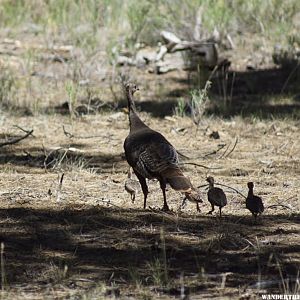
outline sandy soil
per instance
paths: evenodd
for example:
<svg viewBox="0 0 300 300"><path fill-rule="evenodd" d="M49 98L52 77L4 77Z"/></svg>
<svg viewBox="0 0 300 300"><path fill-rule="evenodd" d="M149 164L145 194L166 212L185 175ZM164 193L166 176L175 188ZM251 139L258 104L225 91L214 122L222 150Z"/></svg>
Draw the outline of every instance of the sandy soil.
<svg viewBox="0 0 300 300"><path fill-rule="evenodd" d="M199 214L192 202L180 210L182 196L169 188L167 194L172 213L168 214L161 212L162 196L157 182L149 182L150 190L148 203L154 210L143 210L141 192L133 205L124 189L124 183L128 166L124 158L122 143L128 132L128 121L125 112L89 115L74 120L60 115L45 115L30 117L14 117L4 114L1 121L3 136L17 136L21 132L12 125L34 129L34 135L15 145L1 148L1 240L5 245L3 259L5 274L5 297L39 299L73 297L86 294L87 299L108 295L120 294L121 298L172 298L181 293L189 294L193 300L199 297L243 298L263 292L278 291L294 287L299 268L299 251L300 211L299 193L300 183L299 152L300 148L299 121L264 121L236 118L227 121L215 118L204 118L198 129L188 118L170 117L163 119L151 118L149 114L141 113L142 118L153 128L163 133L180 152L191 158L185 162L197 162L215 170L188 165L184 166L185 172L196 186L203 185L207 175L213 175L217 181L235 188L245 195L247 191L246 185L248 181L255 181L255 192L263 198L266 210L256 225L246 208L244 198L225 187L229 203L224 209L224 216L221 221L217 215L206 215L210 207L207 201L205 187L201 188L204 200ZM213 131L219 131L220 139L215 140L208 136ZM60 190L59 179L63 171L65 176ZM76 136L71 138L64 133L63 125L66 131ZM237 137L238 141L234 150L229 154ZM225 143L224 149L212 153Z"/></svg>
<svg viewBox="0 0 300 300"><path fill-rule="evenodd" d="M257 70L246 71L245 64L227 74L218 73L213 79L210 111L215 117L203 117L197 129L189 117L175 117L174 110L180 97L189 97L193 76L183 71L176 71L163 75L149 74L147 70L130 68L121 70L139 84L141 91L137 98L137 105L146 123L166 136L179 152L189 157L181 162L193 162L207 167L183 165L184 172L200 190L204 200L200 214L192 202L181 208L182 196L168 187L167 197L172 213L160 212L163 202L158 183L154 181L149 182L148 204L152 209L142 209L143 203L141 190L133 204L123 187L128 167L123 152L123 142L128 133L128 120L123 108L126 104L117 82L117 74L110 69L101 51L86 61L82 61L82 52L63 62L53 60L53 49L39 48L40 39L19 34L20 44L10 40L0 43L0 68L8 68L13 73L17 96L13 102L4 103L0 119L2 142L25 134L14 125L34 130L33 135L14 145L0 147L0 187L1 295L1 299L101 299L119 297L123 299L197 299L213 298L226 299L256 299L262 293L299 293L300 241L300 160L299 85L294 84L289 72L269 65ZM228 198L228 204L223 210L223 219L219 219L217 211L212 215L206 215L210 208L206 195L205 178L210 175L214 176L216 181L234 188L246 196L248 180L255 182L255 193L263 198L266 209L256 224L245 206L245 199L230 188L224 188ZM69 108L67 88L72 82L78 84L76 107ZM209 137L216 130L221 137L217 139ZM232 104L230 110L222 108L224 102ZM233 69L239 63L232 62ZM73 116L68 115L72 108Z"/></svg>

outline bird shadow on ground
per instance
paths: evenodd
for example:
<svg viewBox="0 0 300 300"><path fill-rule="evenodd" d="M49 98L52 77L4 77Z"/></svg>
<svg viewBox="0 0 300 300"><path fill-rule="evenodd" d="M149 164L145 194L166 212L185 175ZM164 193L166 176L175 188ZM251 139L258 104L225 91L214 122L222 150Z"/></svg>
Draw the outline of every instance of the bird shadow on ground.
<svg viewBox="0 0 300 300"><path fill-rule="evenodd" d="M222 222L218 218L200 215L174 214L133 209L85 206L69 206L64 208L36 209L20 207L0 210L0 240L5 246L5 271L9 285L24 284L64 284L69 287L76 288L82 283L82 278L86 278L87 288L94 286L98 281L109 285L113 282L118 285L135 285L137 280L143 285L150 286L164 285L162 275L164 271L170 284L176 287L178 278L183 274L188 278L197 278L196 282L185 281L191 292L221 284L220 280L215 278L213 284L205 280L212 274L230 274L225 286L246 288L257 282L259 276L262 280L276 280L276 290L282 284L280 274L285 278L294 278L299 268L297 257L300 247L296 241L288 238L278 238L287 235L299 235L300 214L263 216L262 224L248 225L249 218L244 217L248 222L242 221L240 216L227 216ZM294 228L286 230L286 224ZM65 265L68 271L64 273Z"/></svg>

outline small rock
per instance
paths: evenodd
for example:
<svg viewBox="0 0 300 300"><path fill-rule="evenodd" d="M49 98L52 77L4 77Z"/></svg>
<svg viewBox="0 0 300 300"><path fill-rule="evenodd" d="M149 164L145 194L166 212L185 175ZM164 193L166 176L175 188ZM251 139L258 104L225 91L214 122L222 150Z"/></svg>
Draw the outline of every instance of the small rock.
<svg viewBox="0 0 300 300"><path fill-rule="evenodd" d="M167 31L161 31L160 34L163 39L167 42L170 43L170 42L175 44L180 43L181 43L181 39L176 36L176 35L171 32Z"/></svg>
<svg viewBox="0 0 300 300"><path fill-rule="evenodd" d="M232 172L230 172L232 176L247 176L248 174L248 172L247 171L242 169L237 168L233 170L230 171Z"/></svg>
<svg viewBox="0 0 300 300"><path fill-rule="evenodd" d="M219 135L218 131L214 131L208 136L211 138L216 139L220 139L220 135Z"/></svg>
<svg viewBox="0 0 300 300"><path fill-rule="evenodd" d="M88 79L83 79L85 80L80 80L79 83L80 86L85 86L89 84L90 82L90 80Z"/></svg>
<svg viewBox="0 0 300 300"><path fill-rule="evenodd" d="M187 129L185 128L180 128L182 127L177 128L173 127L171 130L172 133L178 134L185 135L185 134L187 131Z"/></svg>
<svg viewBox="0 0 300 300"><path fill-rule="evenodd" d="M132 58L124 56L118 56L117 60L117 64L121 66L125 65L134 66L136 65L135 61Z"/></svg>
<svg viewBox="0 0 300 300"><path fill-rule="evenodd" d="M176 52L174 53L168 53L164 56L164 60L162 61L157 62L156 66L156 70L157 74L161 74L169 72L175 70L181 70L184 68L185 64L185 63L181 54L182 53Z"/></svg>
<svg viewBox="0 0 300 300"><path fill-rule="evenodd" d="M177 121L178 120L174 117L167 116L166 115L165 120L176 123Z"/></svg>

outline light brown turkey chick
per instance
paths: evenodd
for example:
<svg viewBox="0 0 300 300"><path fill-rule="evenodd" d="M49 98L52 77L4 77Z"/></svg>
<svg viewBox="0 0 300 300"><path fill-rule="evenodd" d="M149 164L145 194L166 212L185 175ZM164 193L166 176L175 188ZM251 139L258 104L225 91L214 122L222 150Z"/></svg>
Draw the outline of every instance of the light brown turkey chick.
<svg viewBox="0 0 300 300"><path fill-rule="evenodd" d="M132 178L132 175L131 168L128 169L127 178L125 182L125 190L129 193L131 197L132 203L134 203L136 194L137 194L140 186L138 181Z"/></svg>

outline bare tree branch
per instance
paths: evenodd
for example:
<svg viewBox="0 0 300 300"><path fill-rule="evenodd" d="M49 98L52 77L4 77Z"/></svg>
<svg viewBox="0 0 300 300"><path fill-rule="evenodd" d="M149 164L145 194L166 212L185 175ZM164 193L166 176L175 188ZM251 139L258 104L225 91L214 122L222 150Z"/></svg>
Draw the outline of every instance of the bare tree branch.
<svg viewBox="0 0 300 300"><path fill-rule="evenodd" d="M207 169L221 169L223 168L217 167L208 167L204 165L199 164L190 162L182 162L184 163L179 163L179 165L192 165L200 167Z"/></svg>
<svg viewBox="0 0 300 300"><path fill-rule="evenodd" d="M210 185L208 184L205 184L197 186L198 189L204 187L208 187Z"/></svg>
<svg viewBox="0 0 300 300"><path fill-rule="evenodd" d="M226 148L224 152L218 157L217 158L217 159L221 159L227 152L230 146L230 143L229 143Z"/></svg>
<svg viewBox="0 0 300 300"><path fill-rule="evenodd" d="M226 158L227 157L233 152L238 142L238 137L236 137L234 145L232 149L227 153L228 150L231 144L231 143L228 145L226 149L223 153L224 154L222 154L216 159L220 159L224 157Z"/></svg>
<svg viewBox="0 0 300 300"><path fill-rule="evenodd" d="M271 205L266 207L266 209L280 207L288 209L293 210L293 208L287 205L279 204L275 204L277 205Z"/></svg>
<svg viewBox="0 0 300 300"><path fill-rule="evenodd" d="M177 150L176 151L179 155L180 156L183 158L188 159L189 159L191 158L183 154Z"/></svg>
<svg viewBox="0 0 300 300"><path fill-rule="evenodd" d="M0 147L4 147L5 146L15 144L19 142L24 139L25 139L29 136L32 135L33 131L34 130L29 130L31 131L27 131L27 132L24 136L17 138L6 141L7 142L0 143Z"/></svg>
<svg viewBox="0 0 300 300"><path fill-rule="evenodd" d="M59 183L56 196L56 200L58 203L61 199L61 193L64 176L64 174L63 172L59 180Z"/></svg>
<svg viewBox="0 0 300 300"><path fill-rule="evenodd" d="M223 149L226 145L227 144L222 144L220 145L219 145L217 150L213 150L212 152L208 153L203 156L204 158L211 155L218 154L216 153Z"/></svg>
<svg viewBox="0 0 300 300"><path fill-rule="evenodd" d="M236 137L235 143L232 149L230 149L232 150L228 152L225 156L226 157L228 157L234 150L238 142L238 137Z"/></svg>
<svg viewBox="0 0 300 300"><path fill-rule="evenodd" d="M65 129L64 125L61 127L63 127L63 131L65 135L69 138L85 139L94 138L107 138L106 136L100 135L85 136L75 135L69 132Z"/></svg>
<svg viewBox="0 0 300 300"><path fill-rule="evenodd" d="M27 130L17 125L14 125L14 127L15 127L26 133L29 133L30 131L31 130ZM34 138L34 136L31 132L31 136L33 136Z"/></svg>
<svg viewBox="0 0 300 300"><path fill-rule="evenodd" d="M229 188L233 190L244 198L246 199L247 197L240 192L236 189L230 186L223 184L219 183L215 183L215 185L218 185L223 186Z"/></svg>
<svg viewBox="0 0 300 300"><path fill-rule="evenodd" d="M64 125L61 127L63 127L63 131L66 136L70 138L74 138L74 135L66 131Z"/></svg>

